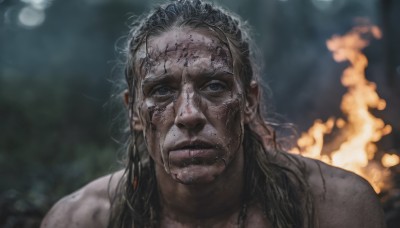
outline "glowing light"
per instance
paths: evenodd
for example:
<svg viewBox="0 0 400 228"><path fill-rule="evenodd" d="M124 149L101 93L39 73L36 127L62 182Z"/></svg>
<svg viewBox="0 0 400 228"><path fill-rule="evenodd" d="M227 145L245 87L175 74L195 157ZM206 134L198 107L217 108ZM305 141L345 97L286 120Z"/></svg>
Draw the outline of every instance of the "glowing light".
<svg viewBox="0 0 400 228"><path fill-rule="evenodd" d="M50 4L52 0L20 0L23 2L30 5L32 7L39 10L43 10L50 6Z"/></svg>
<svg viewBox="0 0 400 228"><path fill-rule="evenodd" d="M27 6L23 8L22 9L18 16L19 22L23 25L27 27L35 27L40 25L44 22L45 18L45 14L43 10L40 10Z"/></svg>
<svg viewBox="0 0 400 228"><path fill-rule="evenodd" d="M365 79L365 69L368 63L366 56L360 51L370 43L364 38L366 34L371 34L376 38L381 38L381 33L378 27L374 26L362 26L353 28L348 34L341 36L333 36L327 43L327 47L333 53L333 57L337 62L345 61L349 61L350 66L344 70L341 80L343 85L348 89L347 93L342 97L341 109L347 118L341 118L336 120L332 117L325 123L320 120L316 120L314 124L307 132L302 134L297 143L299 148L292 149L291 152L323 161L334 166L340 167L356 173L369 181L374 188L376 192L380 192L386 185L386 180L391 173L383 168L390 167L400 163L400 158L396 155L384 155L382 159L382 163L377 164L373 159L377 149L376 143L385 135L389 134L392 129L390 125L386 125L384 121L372 115L370 109L384 110L386 102L378 96L375 84ZM327 155L321 153L324 146L324 135L329 134L336 124L336 130L339 131L341 140L336 140L335 150Z"/></svg>
<svg viewBox="0 0 400 228"><path fill-rule="evenodd" d="M400 163L400 157L395 154L389 155L391 154L385 154L382 158L382 160L381 161L383 166L388 168L396 165Z"/></svg>

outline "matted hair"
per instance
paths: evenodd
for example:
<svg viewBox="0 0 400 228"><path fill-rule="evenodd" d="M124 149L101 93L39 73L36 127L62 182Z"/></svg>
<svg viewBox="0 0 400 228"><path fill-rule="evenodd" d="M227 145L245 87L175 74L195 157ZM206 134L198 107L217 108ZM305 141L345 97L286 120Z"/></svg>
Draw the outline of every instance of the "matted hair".
<svg viewBox="0 0 400 228"><path fill-rule="evenodd" d="M237 223L241 228L246 218L247 210L246 206L255 201L261 202L264 213L275 228L301 227L314 227L314 208L311 193L304 172L304 164L293 156L281 151L276 139L274 131L268 122L264 119L260 103L257 108L256 116L251 123L245 125L243 142L244 154L244 168L243 205ZM255 52L251 45L252 41L249 35L249 30L241 20L232 13L201 0L177 0L159 6L140 19L135 21L129 33L126 54L125 76L129 94L129 117L133 118L136 99L138 76L135 70L135 54L150 36L156 36L175 27L186 26L195 28L200 26L208 28L223 36L224 41L232 54L234 74L239 75L246 94L252 81L261 82L256 69L254 56ZM109 228L157 227L160 219L160 205L154 167L154 162L149 156L142 132L134 130L131 125L130 135L125 163L126 167L125 172L118 185L116 191L112 196ZM277 162L278 158L286 162Z"/></svg>

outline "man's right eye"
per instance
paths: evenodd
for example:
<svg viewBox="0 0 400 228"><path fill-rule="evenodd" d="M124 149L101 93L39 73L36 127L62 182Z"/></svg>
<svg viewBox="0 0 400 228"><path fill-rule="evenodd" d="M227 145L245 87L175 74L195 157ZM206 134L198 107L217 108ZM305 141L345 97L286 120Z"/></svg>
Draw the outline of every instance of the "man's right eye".
<svg viewBox="0 0 400 228"><path fill-rule="evenodd" d="M171 94L172 93L172 89L168 86L158 86L154 88L151 93L152 96L166 96Z"/></svg>

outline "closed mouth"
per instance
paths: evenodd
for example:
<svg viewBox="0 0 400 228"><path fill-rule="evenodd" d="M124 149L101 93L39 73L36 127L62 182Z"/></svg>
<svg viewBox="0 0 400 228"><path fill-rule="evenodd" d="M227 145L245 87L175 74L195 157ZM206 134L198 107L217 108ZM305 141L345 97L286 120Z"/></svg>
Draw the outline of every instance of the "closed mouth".
<svg viewBox="0 0 400 228"><path fill-rule="evenodd" d="M179 143L176 147L169 151L170 162L175 166L182 167L189 165L211 164L215 161L219 153L216 146L209 143L196 141L197 142L190 142Z"/></svg>
<svg viewBox="0 0 400 228"><path fill-rule="evenodd" d="M212 149L216 149L216 146L206 142L196 141L192 142L186 142L180 143L170 151L185 150L203 150Z"/></svg>
<svg viewBox="0 0 400 228"><path fill-rule="evenodd" d="M189 145L185 146L175 149L176 150L195 150L208 149L212 149L216 148L210 145L200 144L192 144L194 145Z"/></svg>

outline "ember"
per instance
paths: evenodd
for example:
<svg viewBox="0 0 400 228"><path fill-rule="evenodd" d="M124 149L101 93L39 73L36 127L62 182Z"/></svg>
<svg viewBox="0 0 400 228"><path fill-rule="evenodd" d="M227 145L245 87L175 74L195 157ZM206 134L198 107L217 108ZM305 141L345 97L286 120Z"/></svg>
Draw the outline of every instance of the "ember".
<svg viewBox="0 0 400 228"><path fill-rule="evenodd" d="M338 62L348 61L349 65L344 71L341 80L342 84L349 90L343 96L341 104L341 109L346 118L330 118L325 122L320 120L316 120L313 126L305 133L303 133L297 142L298 146L290 151L292 152L323 161L334 166L340 167L356 173L369 181L377 193L385 189L389 184L390 172L388 168L399 164L400 160L399 156L386 154L382 158L381 162L377 161L375 157L377 150L376 143L384 136L390 133L392 129L390 125L386 125L383 120L376 117L369 111L372 109L383 110L387 103L377 95L376 88L376 84L365 79L365 69L368 63L366 56L360 51L369 44L367 37L372 36L379 39L381 35L379 28L375 26L359 26L354 28L344 36L334 36L327 41L327 47L333 54L333 58ZM336 133L330 143L336 144L329 148L334 148L332 152L324 153L323 150L326 146L324 138L333 131Z"/></svg>

